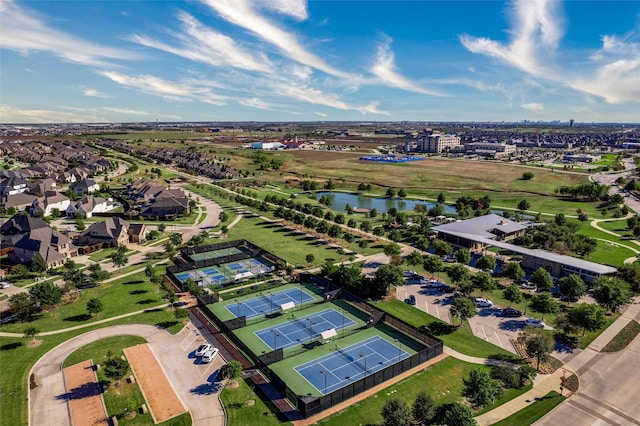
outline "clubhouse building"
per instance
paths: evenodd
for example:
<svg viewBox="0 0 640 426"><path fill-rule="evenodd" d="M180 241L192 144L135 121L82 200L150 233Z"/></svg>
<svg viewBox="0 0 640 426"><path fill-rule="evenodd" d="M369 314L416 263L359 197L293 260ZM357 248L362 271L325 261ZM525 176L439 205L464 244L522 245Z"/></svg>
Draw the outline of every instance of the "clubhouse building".
<svg viewBox="0 0 640 426"><path fill-rule="evenodd" d="M439 238L455 246L481 251L491 246L507 250L522 255L521 265L524 269L533 271L539 268L545 268L553 277L558 278L572 274L578 274L585 282L590 283L602 276L614 275L617 271L614 267L588 261L570 256L562 255L539 249L529 249L506 242L517 237L523 235L527 227L532 225L513 221L494 214L490 214L461 221L449 223L432 228Z"/></svg>

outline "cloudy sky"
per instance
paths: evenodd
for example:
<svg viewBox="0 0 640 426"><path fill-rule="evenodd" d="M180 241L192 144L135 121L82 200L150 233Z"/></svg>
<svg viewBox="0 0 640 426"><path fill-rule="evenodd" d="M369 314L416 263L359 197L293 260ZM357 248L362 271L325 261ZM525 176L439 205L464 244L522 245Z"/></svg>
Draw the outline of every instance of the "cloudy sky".
<svg viewBox="0 0 640 426"><path fill-rule="evenodd" d="M575 120L579 122L640 122L640 1L562 1L552 0L476 1L317 0L91 1L0 1L0 119L1 123L171 121L400 121L466 121Z"/></svg>

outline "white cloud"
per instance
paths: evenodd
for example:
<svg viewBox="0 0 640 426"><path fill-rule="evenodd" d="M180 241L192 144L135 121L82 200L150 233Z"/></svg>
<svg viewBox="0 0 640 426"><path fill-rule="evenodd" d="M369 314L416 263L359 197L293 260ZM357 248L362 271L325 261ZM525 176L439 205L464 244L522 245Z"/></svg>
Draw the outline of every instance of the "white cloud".
<svg viewBox="0 0 640 426"><path fill-rule="evenodd" d="M104 98L109 96L95 89L89 88L87 88L83 90L83 95L89 97L97 97Z"/></svg>
<svg viewBox="0 0 640 426"><path fill-rule="evenodd" d="M101 116L89 114L78 114L67 112L39 109L22 109L6 105L0 105L0 115L2 123L77 123L100 122L106 122L111 121Z"/></svg>
<svg viewBox="0 0 640 426"><path fill-rule="evenodd" d="M19 52L26 55L32 51L49 52L69 62L95 66L102 66L106 65L105 59L134 59L133 55L123 50L102 46L77 38L64 32L49 27L37 17L10 0L2 0L0 4L0 47Z"/></svg>
<svg viewBox="0 0 640 426"><path fill-rule="evenodd" d="M352 74L340 70L328 64L322 59L309 51L300 44L295 35L289 33L256 12L248 0L205 0L206 4L214 10L225 20L243 28L276 47L286 56L290 59L333 76L344 78L353 78ZM302 2L293 2L294 6Z"/></svg>
<svg viewBox="0 0 640 426"><path fill-rule="evenodd" d="M315 114L319 116L324 118L328 116L327 115L326 113L319 112L315 112Z"/></svg>
<svg viewBox="0 0 640 426"><path fill-rule="evenodd" d="M390 47L391 39L386 36L384 42L378 46L376 60L376 64L371 68L371 72L386 85L408 91L428 95L441 95L434 91L426 89L402 76L396 70L394 55Z"/></svg>
<svg viewBox="0 0 640 426"><path fill-rule="evenodd" d="M244 99L239 99L238 102L242 105L259 109L274 111L275 110L274 106L266 102L259 98L255 97L254 98Z"/></svg>
<svg viewBox="0 0 640 426"><path fill-rule="evenodd" d="M265 55L255 56L243 49L231 38L205 26L192 16L186 13L180 13L178 17L182 25L183 34L173 34L175 38L182 43L178 48L143 35L130 36L130 40L139 44L164 51L194 61L214 66L230 66L251 71L271 72L272 66Z"/></svg>
<svg viewBox="0 0 640 426"><path fill-rule="evenodd" d="M125 87L132 88L151 95L163 97L167 99L183 101L195 100L206 103L216 105L225 105L226 96L213 93L211 87L203 86L200 82L187 80L179 82L174 82L150 75L140 75L132 76L110 71L100 71L99 74Z"/></svg>
<svg viewBox="0 0 640 426"><path fill-rule="evenodd" d="M128 108L106 107L101 107L100 109L115 113L127 115L147 116L150 114L149 113L145 111L135 110Z"/></svg>
<svg viewBox="0 0 640 426"><path fill-rule="evenodd" d="M534 102L531 102L527 103L521 103L520 107L527 110L535 112L539 112L544 111L544 105L541 103Z"/></svg>
<svg viewBox="0 0 640 426"><path fill-rule="evenodd" d="M274 11L280 13L280 14L289 16L298 20L305 20L308 16L307 4L306 0L254 0L256 5L261 8Z"/></svg>

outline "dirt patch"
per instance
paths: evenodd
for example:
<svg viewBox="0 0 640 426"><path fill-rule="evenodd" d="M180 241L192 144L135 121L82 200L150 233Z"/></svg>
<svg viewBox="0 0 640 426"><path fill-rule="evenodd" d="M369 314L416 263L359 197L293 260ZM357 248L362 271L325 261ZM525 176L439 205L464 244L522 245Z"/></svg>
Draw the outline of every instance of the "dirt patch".
<svg viewBox="0 0 640 426"><path fill-rule="evenodd" d="M43 342L43 340L32 340L26 345L30 348L34 348L40 346Z"/></svg>
<svg viewBox="0 0 640 426"><path fill-rule="evenodd" d="M65 387L67 392L66 397L68 401L72 424L77 425L92 425L108 426L107 414L105 410L100 387L95 374L91 360L88 360L64 369L63 372L65 383Z"/></svg>
<svg viewBox="0 0 640 426"><path fill-rule="evenodd" d="M235 389L239 387L239 383L238 382L234 380L230 380L227 385L227 387L232 388L230 389Z"/></svg>
<svg viewBox="0 0 640 426"><path fill-rule="evenodd" d="M183 413L186 411L159 363L149 344L142 344L136 346L124 349L124 352L128 360L144 396L155 423L160 423Z"/></svg>
<svg viewBox="0 0 640 426"><path fill-rule="evenodd" d="M247 401L246 404L247 406L251 406L255 405L255 400L251 399Z"/></svg>

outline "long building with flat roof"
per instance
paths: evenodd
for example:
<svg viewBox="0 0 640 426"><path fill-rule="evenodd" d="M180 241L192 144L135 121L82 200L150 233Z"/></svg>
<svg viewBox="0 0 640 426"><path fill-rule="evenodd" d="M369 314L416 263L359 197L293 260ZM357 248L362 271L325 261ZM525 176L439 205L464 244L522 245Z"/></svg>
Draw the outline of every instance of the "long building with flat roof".
<svg viewBox="0 0 640 426"><path fill-rule="evenodd" d="M447 224L431 228L441 239L453 245L480 250L490 246L501 248L522 255L521 267L533 271L539 268L544 268L554 277L558 278L572 274L577 274L586 282L590 283L602 276L614 275L618 271L614 267L540 249L530 249L505 242L506 240L524 232L528 225L506 219L494 214L487 215Z"/></svg>

